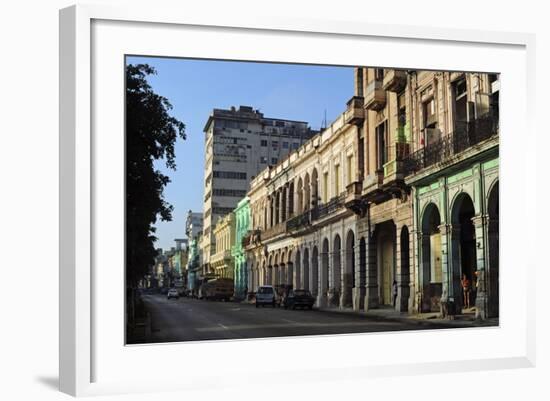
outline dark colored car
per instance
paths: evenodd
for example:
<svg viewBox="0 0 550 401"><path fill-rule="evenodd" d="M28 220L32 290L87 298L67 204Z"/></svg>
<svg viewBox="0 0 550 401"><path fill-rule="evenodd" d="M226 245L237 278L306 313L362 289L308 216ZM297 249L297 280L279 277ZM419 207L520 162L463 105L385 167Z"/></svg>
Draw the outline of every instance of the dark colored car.
<svg viewBox="0 0 550 401"><path fill-rule="evenodd" d="M294 309L297 307L309 308L311 310L315 302L315 298L311 295L310 291L301 289L295 290L290 290L283 300L283 306L285 309L289 308Z"/></svg>

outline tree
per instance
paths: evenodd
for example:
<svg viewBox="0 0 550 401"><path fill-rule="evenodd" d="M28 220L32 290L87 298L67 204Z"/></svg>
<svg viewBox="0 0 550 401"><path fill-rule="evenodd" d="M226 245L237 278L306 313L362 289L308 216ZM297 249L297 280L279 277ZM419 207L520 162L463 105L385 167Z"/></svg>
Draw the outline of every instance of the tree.
<svg viewBox="0 0 550 401"><path fill-rule="evenodd" d="M156 253L154 246L156 239L154 225L159 217L163 221L171 221L173 207L164 199L163 192L164 188L171 180L155 168L154 161L163 159L168 169L176 170L174 147L178 136L185 140L185 124L168 114L172 107L168 99L155 93L147 81L147 76L157 73L154 68L146 64L126 66L126 269L126 282L128 287L134 287L147 272L149 267L154 264Z"/></svg>

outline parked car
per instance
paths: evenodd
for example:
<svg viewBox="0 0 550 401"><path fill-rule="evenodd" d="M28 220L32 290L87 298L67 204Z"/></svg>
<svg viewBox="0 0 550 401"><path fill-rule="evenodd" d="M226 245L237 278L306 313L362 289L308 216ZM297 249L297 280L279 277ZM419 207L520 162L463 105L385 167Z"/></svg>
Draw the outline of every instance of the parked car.
<svg viewBox="0 0 550 401"><path fill-rule="evenodd" d="M175 298L177 299L179 298L179 294L177 289L175 288L170 288L167 293L167 299Z"/></svg>
<svg viewBox="0 0 550 401"><path fill-rule="evenodd" d="M274 287L266 285L267 286L261 286L259 287L255 297L256 299L256 307L267 305L273 305L271 307L280 306L280 298L277 293Z"/></svg>
<svg viewBox="0 0 550 401"><path fill-rule="evenodd" d="M310 291L302 289L295 290L290 290L283 300L283 306L285 309L289 308L294 309L297 307L301 307L305 308L312 309L315 302L315 298L311 295Z"/></svg>

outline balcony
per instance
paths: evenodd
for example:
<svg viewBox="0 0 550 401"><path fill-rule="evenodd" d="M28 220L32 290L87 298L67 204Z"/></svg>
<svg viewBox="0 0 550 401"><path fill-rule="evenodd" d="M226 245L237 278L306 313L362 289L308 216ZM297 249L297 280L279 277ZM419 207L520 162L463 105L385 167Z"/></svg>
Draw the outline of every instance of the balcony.
<svg viewBox="0 0 550 401"><path fill-rule="evenodd" d="M348 192L344 192L339 195L333 198L328 202L324 204L317 206L311 210L311 220L313 221L322 219L333 214L345 206L346 197Z"/></svg>
<svg viewBox="0 0 550 401"><path fill-rule="evenodd" d="M346 187L346 203L360 198L362 190L362 181L356 181L349 183Z"/></svg>
<svg viewBox="0 0 550 401"><path fill-rule="evenodd" d="M347 103L347 108L344 115L345 123L348 124L353 124L358 125L363 123L365 117L364 104L364 98L359 96L353 96Z"/></svg>
<svg viewBox="0 0 550 401"><path fill-rule="evenodd" d="M366 89L365 97L364 106L367 109L378 111L385 107L386 101L386 93L382 86L382 80L374 80L369 83Z"/></svg>
<svg viewBox="0 0 550 401"><path fill-rule="evenodd" d="M383 165L384 173L384 183L397 178L403 178L398 176L405 174L404 161L409 155L410 151L410 144L406 142L395 142L394 145L388 148L388 157L390 161Z"/></svg>
<svg viewBox="0 0 550 401"><path fill-rule="evenodd" d="M410 154L404 161L404 167L409 175L429 167L448 160L456 156L477 144L497 135L499 130L498 121L490 112L488 115L469 122L459 122L455 123L455 131L451 134L436 138L428 138L425 146Z"/></svg>
<svg viewBox="0 0 550 401"><path fill-rule="evenodd" d="M288 232L295 231L299 231L307 228L311 225L310 212L309 210L305 211L305 212L290 219L286 223L286 231Z"/></svg>
<svg viewBox="0 0 550 401"><path fill-rule="evenodd" d="M242 241L242 246L243 248L247 248L261 243L261 230L257 229L258 230L253 230L249 231L243 236Z"/></svg>
<svg viewBox="0 0 550 401"><path fill-rule="evenodd" d="M397 92L401 92L405 88L407 81L407 73L403 70L398 70L390 69L385 71L383 82L383 89L386 91Z"/></svg>
<svg viewBox="0 0 550 401"><path fill-rule="evenodd" d="M279 223L265 230L262 234L262 239L264 240L268 240L282 234L286 232L286 224L284 223Z"/></svg>

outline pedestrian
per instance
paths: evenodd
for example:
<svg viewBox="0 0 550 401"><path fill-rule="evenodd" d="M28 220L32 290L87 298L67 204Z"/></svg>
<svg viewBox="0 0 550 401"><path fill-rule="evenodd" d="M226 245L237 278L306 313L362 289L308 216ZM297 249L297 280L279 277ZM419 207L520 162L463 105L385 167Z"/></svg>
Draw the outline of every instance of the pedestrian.
<svg viewBox="0 0 550 401"><path fill-rule="evenodd" d="M461 280L461 284L463 291L463 306L467 309L471 308L470 307L470 297L471 285L470 281L464 273Z"/></svg>
<svg viewBox="0 0 550 401"><path fill-rule="evenodd" d="M397 281L395 280L393 280L392 289L392 296L393 302L392 302L395 309L397 296L398 294L398 290Z"/></svg>

